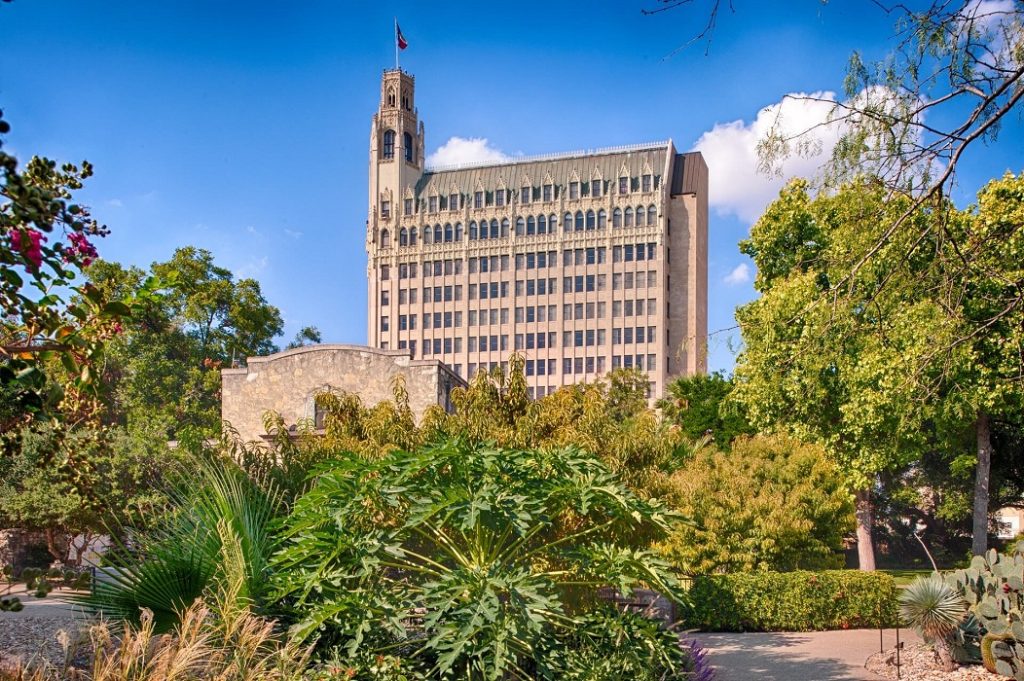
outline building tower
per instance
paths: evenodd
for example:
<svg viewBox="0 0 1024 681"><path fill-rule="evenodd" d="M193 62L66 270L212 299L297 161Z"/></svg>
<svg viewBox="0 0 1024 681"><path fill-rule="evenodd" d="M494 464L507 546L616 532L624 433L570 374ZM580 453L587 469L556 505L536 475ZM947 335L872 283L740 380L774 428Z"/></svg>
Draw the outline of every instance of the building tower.
<svg viewBox="0 0 1024 681"><path fill-rule="evenodd" d="M368 255L368 344L375 347L382 347L380 324L375 322L382 302L381 296L387 296L389 292L380 286L378 257L381 251L390 249L392 241L397 238L396 227L399 213L406 205L406 201L413 202L417 185L423 173L424 163L424 127L418 120L415 104L415 78L400 69L383 71L378 109L372 120L370 139L369 174L369 196L366 244Z"/></svg>
<svg viewBox="0 0 1024 681"><path fill-rule="evenodd" d="M439 360L463 380L506 364L513 352L522 355L530 396L541 397L566 384L597 381L616 368L638 369L647 376L651 399L662 396L670 379L706 370L707 299L708 169L700 152L678 152L671 140L601 149L432 168L424 167L424 129L414 108L414 77L398 69L383 72L379 105L371 127L369 199L366 241L368 257L368 344L381 350L406 350L414 360Z"/></svg>

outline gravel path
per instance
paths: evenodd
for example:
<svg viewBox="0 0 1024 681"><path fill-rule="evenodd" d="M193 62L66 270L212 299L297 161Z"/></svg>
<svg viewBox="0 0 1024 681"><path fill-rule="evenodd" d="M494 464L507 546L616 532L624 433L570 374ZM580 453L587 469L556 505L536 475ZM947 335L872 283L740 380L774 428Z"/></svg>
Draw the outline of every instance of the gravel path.
<svg viewBox="0 0 1024 681"><path fill-rule="evenodd" d="M44 599L36 599L22 591L9 594L21 599L25 607L21 612L0 612L0 666L11 666L20 660L24 662L41 656L53 664L62 665L65 659L65 645L82 654L82 644L87 638L88 620L82 612L65 600L64 595L59 592L52 593Z"/></svg>

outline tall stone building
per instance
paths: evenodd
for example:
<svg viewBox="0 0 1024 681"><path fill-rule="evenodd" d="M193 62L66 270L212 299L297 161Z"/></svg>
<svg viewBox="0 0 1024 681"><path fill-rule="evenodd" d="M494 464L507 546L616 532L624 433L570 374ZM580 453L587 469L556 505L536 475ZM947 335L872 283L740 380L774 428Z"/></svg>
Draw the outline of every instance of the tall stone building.
<svg viewBox="0 0 1024 681"><path fill-rule="evenodd" d="M636 367L648 373L651 397L660 396L670 378L706 370L708 169L700 153L677 153L671 141L440 168L425 167L425 131L415 106L415 77L399 69L383 72L379 105L371 124L369 164L369 214L367 224L369 345L386 350L407 350L414 358L439 359L463 379L506 361L514 351L523 354L530 392L537 398L564 384L594 380L616 367Z"/></svg>

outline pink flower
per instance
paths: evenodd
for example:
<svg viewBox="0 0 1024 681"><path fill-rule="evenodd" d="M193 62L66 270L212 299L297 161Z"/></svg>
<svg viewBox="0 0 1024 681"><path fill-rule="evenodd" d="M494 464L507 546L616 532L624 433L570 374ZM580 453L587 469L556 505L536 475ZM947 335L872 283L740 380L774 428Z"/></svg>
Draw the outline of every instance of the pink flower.
<svg viewBox="0 0 1024 681"><path fill-rule="evenodd" d="M42 257L41 244L46 241L46 237L38 231L29 229L19 232L12 237L12 248L19 253L32 264L34 269L38 269L42 263Z"/></svg>
<svg viewBox="0 0 1024 681"><path fill-rule="evenodd" d="M82 265L87 268L98 255L94 246L90 243L85 234L78 232L72 232L68 237L71 244L67 251L82 258ZM66 262L70 259L68 255L65 255Z"/></svg>

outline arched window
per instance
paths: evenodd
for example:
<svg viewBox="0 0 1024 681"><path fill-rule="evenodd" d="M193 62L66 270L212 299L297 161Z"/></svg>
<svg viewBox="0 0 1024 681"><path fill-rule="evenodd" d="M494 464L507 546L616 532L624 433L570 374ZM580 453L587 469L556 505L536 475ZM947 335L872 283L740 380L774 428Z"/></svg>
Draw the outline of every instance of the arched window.
<svg viewBox="0 0 1024 681"><path fill-rule="evenodd" d="M536 234L536 222L534 216L530 216L527 218L526 231L526 235L532 235Z"/></svg>
<svg viewBox="0 0 1024 681"><path fill-rule="evenodd" d="M604 209L598 210L597 219L597 229L602 230L606 228L607 224L607 213Z"/></svg>
<svg viewBox="0 0 1024 681"><path fill-rule="evenodd" d="M501 233L503 238L507 238L509 235L509 231L510 225L509 220L506 218L501 221Z"/></svg>
<svg viewBox="0 0 1024 681"><path fill-rule="evenodd" d="M430 244L432 240L432 231L429 225L425 225L423 228L423 244Z"/></svg>
<svg viewBox="0 0 1024 681"><path fill-rule="evenodd" d="M563 217L563 232L572 232L572 227L573 219L571 213L565 213Z"/></svg>
<svg viewBox="0 0 1024 681"><path fill-rule="evenodd" d="M499 238L499 224L496 219L492 219L490 223L490 230L491 238ZM503 235L503 236L507 236L507 233Z"/></svg>
<svg viewBox="0 0 1024 681"><path fill-rule="evenodd" d="M575 231L584 231L584 215L582 211L577 211L575 215Z"/></svg>
<svg viewBox="0 0 1024 681"><path fill-rule="evenodd" d="M525 222L522 217L518 217L516 223L516 236L523 236L525 233Z"/></svg>
<svg viewBox="0 0 1024 681"><path fill-rule="evenodd" d="M453 241L454 237L453 229L452 224L448 223L444 227L444 242L448 243Z"/></svg>
<svg viewBox="0 0 1024 681"><path fill-rule="evenodd" d="M548 233L554 234L558 230L556 229L557 223L557 216L554 214L550 214L548 220Z"/></svg>
<svg viewBox="0 0 1024 681"><path fill-rule="evenodd" d="M416 246L417 242L417 227L411 227L409 235L409 246Z"/></svg>
<svg viewBox="0 0 1024 681"><path fill-rule="evenodd" d="M399 240L399 246L408 246L409 243L408 238L408 232L407 228L402 227L400 231Z"/></svg>
<svg viewBox="0 0 1024 681"><path fill-rule="evenodd" d="M486 220L481 220L480 222L479 239L484 240L489 239L489 229L488 224Z"/></svg>
<svg viewBox="0 0 1024 681"><path fill-rule="evenodd" d="M383 141L383 159L392 159L394 156L394 150L396 134L393 130L388 130L384 132Z"/></svg>
<svg viewBox="0 0 1024 681"><path fill-rule="evenodd" d="M643 206L638 206L636 209L636 226L640 227L644 226L645 222L645 210Z"/></svg>
<svg viewBox="0 0 1024 681"><path fill-rule="evenodd" d="M622 227L622 212L620 208L615 208L613 212L613 216L612 223L613 228L618 228Z"/></svg>
<svg viewBox="0 0 1024 681"><path fill-rule="evenodd" d="M390 235L388 229L383 229L380 233L380 244L381 248L390 248Z"/></svg>
<svg viewBox="0 0 1024 681"><path fill-rule="evenodd" d="M405 160L409 162L415 162L415 152L413 142L413 138L410 133L406 132L403 138Z"/></svg>
<svg viewBox="0 0 1024 681"><path fill-rule="evenodd" d="M542 214L537 217L537 234L547 234L547 226L546 217Z"/></svg>
<svg viewBox="0 0 1024 681"><path fill-rule="evenodd" d="M456 223L455 228L455 242L461 242L463 238L463 225L460 223Z"/></svg>
<svg viewBox="0 0 1024 681"><path fill-rule="evenodd" d="M590 231L595 229L596 225L595 218L595 214L593 210L588 210L586 214L586 230Z"/></svg>
<svg viewBox="0 0 1024 681"><path fill-rule="evenodd" d="M469 223L469 240L477 240L478 236L477 224L474 220Z"/></svg>
<svg viewBox="0 0 1024 681"><path fill-rule="evenodd" d="M656 208L653 204L648 206L647 211L647 225L652 226L656 223L657 213Z"/></svg>
<svg viewBox="0 0 1024 681"><path fill-rule="evenodd" d="M631 207L627 207L624 212L624 227L633 227L633 210Z"/></svg>
<svg viewBox="0 0 1024 681"><path fill-rule="evenodd" d="M393 88L389 88L387 98L388 96L388 105L392 107L395 106L395 93Z"/></svg>

